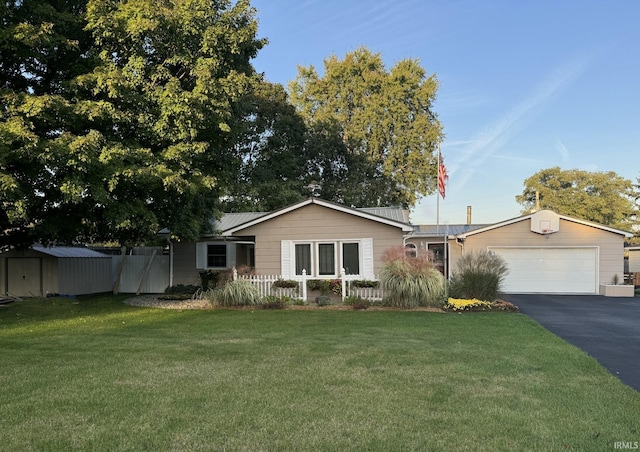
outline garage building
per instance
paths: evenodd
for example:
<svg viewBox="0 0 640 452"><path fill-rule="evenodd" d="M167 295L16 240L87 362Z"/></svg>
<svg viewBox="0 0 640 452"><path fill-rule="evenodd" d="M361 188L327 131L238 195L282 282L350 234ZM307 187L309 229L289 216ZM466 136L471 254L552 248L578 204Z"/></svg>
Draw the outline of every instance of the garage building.
<svg viewBox="0 0 640 452"><path fill-rule="evenodd" d="M505 259L509 268L509 273L505 278L503 291L507 293L543 293L598 294L600 284L610 284L615 280L624 281L624 266L623 255L625 238L631 238L633 234L598 224L558 214L548 210L542 210L534 213L470 231L456 236L455 240L462 252L482 250L488 250L500 255Z"/></svg>

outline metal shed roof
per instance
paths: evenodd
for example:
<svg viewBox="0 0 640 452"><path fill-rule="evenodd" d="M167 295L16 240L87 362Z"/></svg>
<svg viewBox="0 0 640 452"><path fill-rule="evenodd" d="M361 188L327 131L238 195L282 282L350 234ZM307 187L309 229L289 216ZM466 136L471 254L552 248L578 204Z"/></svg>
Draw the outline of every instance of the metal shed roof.
<svg viewBox="0 0 640 452"><path fill-rule="evenodd" d="M109 258L110 256L87 248L79 247L45 247L40 245L36 245L31 248L35 251L55 257L62 258Z"/></svg>

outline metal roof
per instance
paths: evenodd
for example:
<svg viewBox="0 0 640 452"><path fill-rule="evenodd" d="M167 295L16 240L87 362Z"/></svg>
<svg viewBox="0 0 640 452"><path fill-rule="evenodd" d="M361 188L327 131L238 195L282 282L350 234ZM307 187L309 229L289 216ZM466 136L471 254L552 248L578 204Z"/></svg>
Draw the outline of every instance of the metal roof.
<svg viewBox="0 0 640 452"><path fill-rule="evenodd" d="M212 223L214 230L220 232L261 217L269 213L267 212L243 212L239 213L226 213L218 220L214 220Z"/></svg>
<svg viewBox="0 0 640 452"><path fill-rule="evenodd" d="M50 247L46 247L39 245L35 245L31 248L35 251L55 257L62 258L109 258L110 256L87 248L79 247L64 247L60 246Z"/></svg>
<svg viewBox="0 0 640 452"><path fill-rule="evenodd" d="M376 207L374 208L356 208L356 210L360 211L374 215L392 220L398 222L409 223L408 211L402 209L397 207Z"/></svg>
<svg viewBox="0 0 640 452"><path fill-rule="evenodd" d="M439 225L430 224L426 225L415 225L413 236L443 236L444 234L451 235L457 235L469 232L470 231L488 226L484 224L441 224Z"/></svg>

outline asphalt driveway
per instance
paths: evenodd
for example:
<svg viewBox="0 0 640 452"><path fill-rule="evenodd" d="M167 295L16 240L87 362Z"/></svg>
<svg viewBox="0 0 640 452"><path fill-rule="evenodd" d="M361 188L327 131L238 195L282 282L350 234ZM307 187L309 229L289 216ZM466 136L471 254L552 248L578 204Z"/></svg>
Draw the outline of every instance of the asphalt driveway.
<svg viewBox="0 0 640 452"><path fill-rule="evenodd" d="M551 332L584 351L595 359L624 383L640 391L640 298L618 298L593 295L561 295L517 294L503 297L517 305L522 312L539 323Z"/></svg>

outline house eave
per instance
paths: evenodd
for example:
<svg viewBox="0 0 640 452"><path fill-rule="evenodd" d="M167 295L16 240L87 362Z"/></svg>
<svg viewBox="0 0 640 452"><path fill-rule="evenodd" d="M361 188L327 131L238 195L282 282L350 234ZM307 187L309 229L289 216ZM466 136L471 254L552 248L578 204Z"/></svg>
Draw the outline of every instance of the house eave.
<svg viewBox="0 0 640 452"><path fill-rule="evenodd" d="M523 221L529 220L536 212L533 213L503 221L498 223L457 235L457 238L464 239L470 236L496 229ZM563 215L558 214L558 217L563 220L599 229L609 232L621 235L627 238L630 238L634 236L632 233L614 228L604 225Z"/></svg>
<svg viewBox="0 0 640 452"><path fill-rule="evenodd" d="M231 236L238 232L250 227L261 223L309 205L314 204L352 215L362 218L374 221L391 226L399 228L404 232L409 232L413 231L413 227L406 223L397 222L392 220L338 204L326 201L316 198L309 198L305 200L280 209L244 223L228 229L222 232L222 236Z"/></svg>

